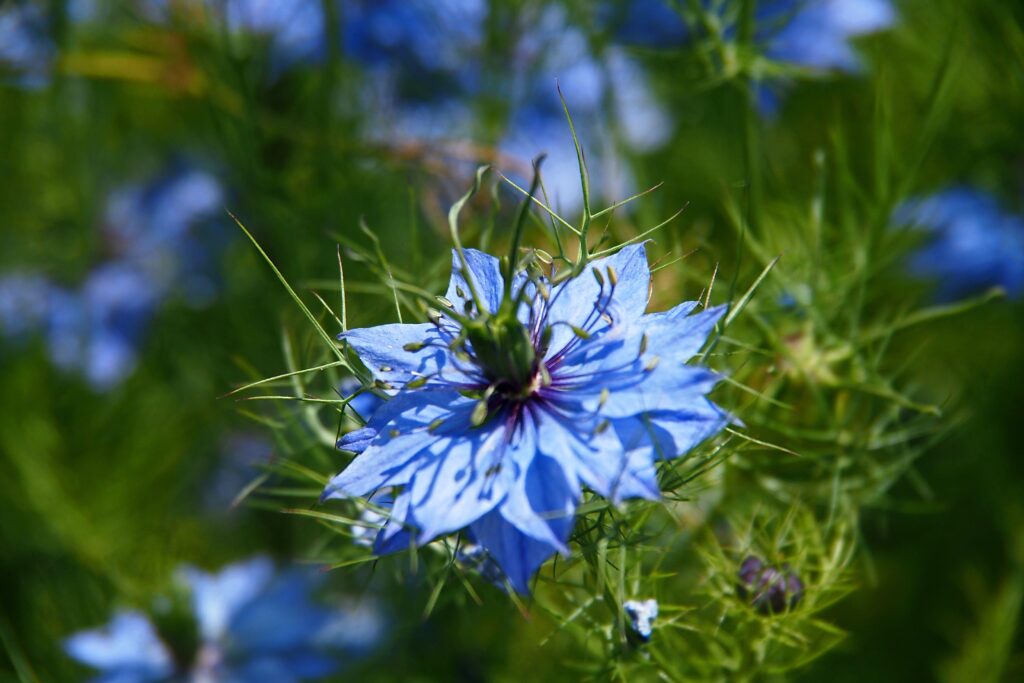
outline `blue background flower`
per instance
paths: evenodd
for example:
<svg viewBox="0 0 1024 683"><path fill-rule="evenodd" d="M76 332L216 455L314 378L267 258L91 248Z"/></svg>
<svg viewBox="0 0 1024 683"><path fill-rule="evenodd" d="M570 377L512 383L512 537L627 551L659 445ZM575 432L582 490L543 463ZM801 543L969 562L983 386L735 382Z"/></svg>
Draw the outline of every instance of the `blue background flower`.
<svg viewBox="0 0 1024 683"><path fill-rule="evenodd" d="M377 644L383 634L383 618L369 603L359 607L328 606L314 601L311 594L320 583L309 571L292 570L278 573L268 558L257 558L226 567L214 575L187 566L180 571L191 600L191 609L199 636L193 652L184 653L155 628L154 622L140 611L120 611L106 628L76 633L64 643L70 657L102 672L96 680L121 683L143 683L178 680L236 683L263 681L297 681L320 678L337 670L343 664L339 652L363 652Z"/></svg>
<svg viewBox="0 0 1024 683"><path fill-rule="evenodd" d="M1011 296L1018 296L1024 288L1024 218L1007 212L995 197L975 189L961 185L927 197L910 200L896 211L896 222L924 231L925 243L911 258L910 267L914 274L937 282L939 298L949 300L978 292L987 287L1000 286Z"/></svg>

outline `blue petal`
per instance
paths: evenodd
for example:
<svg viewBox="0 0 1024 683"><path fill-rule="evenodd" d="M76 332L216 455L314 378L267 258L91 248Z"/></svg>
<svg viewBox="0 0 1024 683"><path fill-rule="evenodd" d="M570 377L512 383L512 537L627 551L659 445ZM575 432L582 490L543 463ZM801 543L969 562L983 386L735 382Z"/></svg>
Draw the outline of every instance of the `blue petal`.
<svg viewBox="0 0 1024 683"><path fill-rule="evenodd" d="M496 419L480 428L471 429L470 414L472 408L467 408L461 425L453 425L457 432L432 444L429 454L421 453L422 461L410 484L412 514L415 518L414 525L419 528L418 541L422 545L437 536L464 528L484 515L503 501L516 475L515 468L510 465L508 452L517 448L533 448L532 441L528 444L518 443L509 444L504 426L493 424Z"/></svg>
<svg viewBox="0 0 1024 683"><path fill-rule="evenodd" d="M631 461L637 457L627 453L615 429L599 429L601 421L594 411L579 404L563 403L558 410L550 410L540 418L539 440L545 453L558 462L565 477L571 484L574 495L578 500L580 484L585 485L616 502L623 497L653 497L636 491L640 489L650 490L657 497L657 487L638 486L632 469L651 464L650 454L638 465L633 465ZM628 493L620 493L624 488Z"/></svg>
<svg viewBox="0 0 1024 683"><path fill-rule="evenodd" d="M478 543L486 549L500 566L514 589L521 594L528 594L530 580L538 568L557 551L555 547L525 535L496 512L492 512L471 526L471 532Z"/></svg>
<svg viewBox="0 0 1024 683"><path fill-rule="evenodd" d="M250 560L229 565L216 574L211 574L186 566L180 571L192 591L193 603L201 634L205 639L214 640L223 636L236 613L258 596L272 580L275 571L272 561L265 557L257 557Z"/></svg>
<svg viewBox="0 0 1024 683"><path fill-rule="evenodd" d="M504 280L501 274L499 260L493 256L474 249L464 249L463 252L471 272L472 280L480 297L488 308L488 312L493 313L497 312L503 294ZM446 297L454 306L457 313L465 314L474 309L471 290L462 269L462 265L457 251L452 251L452 271Z"/></svg>
<svg viewBox="0 0 1024 683"><path fill-rule="evenodd" d="M556 287L551 293L548 323L553 325L549 356L558 352L577 336L565 323L585 329L593 335L609 327L595 311L595 306L602 297L607 297L611 286L607 272L609 265L615 270L618 280L609 312L616 324L628 324L642 315L647 306L650 275L644 244L629 245L612 256L590 262L587 267L587 271L598 270L604 279L603 289L592 272L586 272Z"/></svg>
<svg viewBox="0 0 1024 683"><path fill-rule="evenodd" d="M310 594L319 584L319 577L310 571L292 570L280 574L256 596L241 607L232 617L229 630L231 650L237 658L250 657L278 653L294 653L311 647L321 631L329 623L330 611L312 602Z"/></svg>
<svg viewBox="0 0 1024 683"><path fill-rule="evenodd" d="M155 629L146 616L139 612L128 611L116 614L108 626L103 628L76 633L64 642L64 648L68 655L81 663L107 672L111 675L118 676L117 680L145 682L160 680L171 675L175 669L170 652L158 636Z"/></svg>
<svg viewBox="0 0 1024 683"><path fill-rule="evenodd" d="M499 512L504 519L525 534L568 555L568 548L565 544L574 525L576 504L579 498L579 485L567 479L563 467L555 459L535 452L524 475L517 478ZM536 446L531 442L531 449Z"/></svg>
<svg viewBox="0 0 1024 683"><path fill-rule="evenodd" d="M343 450L355 453L361 453L369 446L377 435L377 430L369 427L364 427L347 433L338 440L336 446L339 450Z"/></svg>
<svg viewBox="0 0 1024 683"><path fill-rule="evenodd" d="M451 339L445 339L434 324L430 323L414 324L390 324L352 330L338 335L338 339L349 343L376 380L384 383L387 389L396 390L412 380L436 374L451 364L447 343ZM406 350L406 345L431 344L414 351Z"/></svg>
<svg viewBox="0 0 1024 683"><path fill-rule="evenodd" d="M393 504L388 520L378 534L373 549L375 554L381 555L408 549L414 545L414 536L406 520L409 519L409 504L411 500L411 492L407 490L397 496Z"/></svg>
<svg viewBox="0 0 1024 683"><path fill-rule="evenodd" d="M353 462L330 482L321 499L364 496L384 486L407 484L418 465L417 460L425 450L444 437L445 433L441 428L429 429L435 421L465 420L475 403L454 392L429 392L430 399L437 403L423 404L424 397L417 392L405 392L384 404L372 417L370 426L376 433L371 442ZM356 447L369 436L360 430Z"/></svg>

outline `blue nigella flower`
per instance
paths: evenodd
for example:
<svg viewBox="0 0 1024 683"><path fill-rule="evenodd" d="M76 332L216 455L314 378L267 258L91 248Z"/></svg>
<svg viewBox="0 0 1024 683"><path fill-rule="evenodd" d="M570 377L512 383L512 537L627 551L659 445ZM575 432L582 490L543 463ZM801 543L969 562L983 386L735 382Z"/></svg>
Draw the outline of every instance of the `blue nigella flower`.
<svg viewBox="0 0 1024 683"><path fill-rule="evenodd" d="M218 222L213 219L222 215L225 193L219 181L210 172L177 162L154 180L123 186L111 194L107 202L104 223L105 236L115 257L143 273L161 298L174 290L196 305L206 304L214 294L213 269L210 259L213 247L224 240Z"/></svg>
<svg viewBox="0 0 1024 683"><path fill-rule="evenodd" d="M850 43L853 38L887 29L895 23L897 18L891 0L776 0L758 3L758 40L763 44L766 55L773 59L817 70L831 69L852 72L860 68L860 60Z"/></svg>
<svg viewBox="0 0 1024 683"><path fill-rule="evenodd" d="M32 3L15 3L4 3L0 10L0 78L25 88L35 89L43 87L48 84L56 48L49 33L49 22L40 5Z"/></svg>
<svg viewBox="0 0 1024 683"><path fill-rule="evenodd" d="M339 652L364 650L378 642L384 625L378 612L368 607L341 609L330 609L313 601L311 594L318 584L315 575L300 571L275 572L273 565L267 558L258 558L228 566L216 575L185 567L181 576L190 593L196 636L173 640L160 631L158 622L137 611L119 612L107 627L77 633L65 641L65 650L73 659L101 671L95 683L159 683L185 680L206 683L249 683L255 681L296 682L328 675L340 669Z"/></svg>
<svg viewBox="0 0 1024 683"><path fill-rule="evenodd" d="M855 38L889 28L896 23L897 16L891 0L760 0L756 5L754 40L762 54L773 60L816 72L831 70L853 72L860 70L860 59L850 42ZM691 38L691 30L678 12L672 9L665 0L635 0L623 8L605 9L602 13L616 39L624 43L659 48L681 45ZM717 5L714 9L724 24L723 33L726 38L734 37L737 30L737 3ZM758 89L758 101L763 112L772 113L777 107L778 83L772 83Z"/></svg>
<svg viewBox="0 0 1024 683"><path fill-rule="evenodd" d="M505 158L505 173L528 184L532 159L544 152L549 155L543 170L548 197L555 206L567 211L580 207L581 195L577 160L555 82L560 83L585 145L592 173L610 197L619 199L633 190L630 174L610 135L592 136L585 132L618 130L626 148L643 152L663 145L671 132L671 119L652 94L645 74L626 52L614 47L605 54L595 54L584 30L571 24L565 8L554 4L525 8L514 17L506 33L509 45L499 60L487 51L488 4L479 0L448 0L441 2L384 0L351 3L344 11L344 47L349 58L368 67L371 75L361 107L375 111L372 134L393 143L396 136L412 142L472 142L493 145ZM504 110L487 131L476 117L473 102L482 100L502 103Z"/></svg>
<svg viewBox="0 0 1024 683"><path fill-rule="evenodd" d="M665 312L645 314L650 278L644 246L635 244L610 257L591 262L584 274L555 284L536 272L501 273L497 258L467 249L464 263L456 254L445 302L452 304L427 323L386 325L348 331L339 337L355 350L378 384L393 397L375 411L367 426L342 437L338 447L361 454L327 486L323 498L370 496L388 486L395 492L388 522L376 538L375 552L386 553L463 529L496 560L517 592L526 592L531 574L554 552L568 553L567 542L584 485L617 503L626 498L659 498L655 461L684 453L728 424L730 417L705 398L719 378L707 368L684 364L698 351L723 311L723 306L693 314L699 304L690 301Z"/></svg>
<svg viewBox="0 0 1024 683"><path fill-rule="evenodd" d="M209 248L221 238L210 218L219 213L224 199L220 184L207 172L179 165L154 182L126 186L112 193L107 203L103 231L109 257L98 264L77 287L58 286L41 274L11 274L0 280L0 329L6 336L20 339L30 334L43 334L53 363L66 371L81 372L95 388L105 391L132 373L147 326L163 301L176 292L197 306L207 303L215 293Z"/></svg>
<svg viewBox="0 0 1024 683"><path fill-rule="evenodd" d="M63 370L81 372L96 389L103 390L113 387L133 371L137 361L138 347L161 295L145 272L126 262L111 261L95 269L77 291L55 290L45 332L52 362Z"/></svg>
<svg viewBox="0 0 1024 683"><path fill-rule="evenodd" d="M633 600L626 601L623 605L623 609L629 620L629 636L643 643L649 642L653 632L653 623L658 614L659 603L654 598L641 601Z"/></svg>
<svg viewBox="0 0 1024 683"><path fill-rule="evenodd" d="M756 7L754 39L764 54L775 60L815 70L856 71L861 63L850 43L853 38L890 28L898 20L891 0L760 0ZM681 44L690 39L691 32L681 15L664 0L634 0L625 7L602 12L616 38L623 43L664 48ZM720 5L720 19L726 22L724 32L727 37L735 35L737 18L734 5Z"/></svg>
<svg viewBox="0 0 1024 683"><path fill-rule="evenodd" d="M1006 212L994 197L969 187L955 187L928 197L910 200L897 209L894 220L899 224L910 225L927 232L928 242L911 257L910 268L916 275L937 281L939 299L950 300L994 286L1001 286L1011 296L1019 296L1024 289L1024 218Z"/></svg>

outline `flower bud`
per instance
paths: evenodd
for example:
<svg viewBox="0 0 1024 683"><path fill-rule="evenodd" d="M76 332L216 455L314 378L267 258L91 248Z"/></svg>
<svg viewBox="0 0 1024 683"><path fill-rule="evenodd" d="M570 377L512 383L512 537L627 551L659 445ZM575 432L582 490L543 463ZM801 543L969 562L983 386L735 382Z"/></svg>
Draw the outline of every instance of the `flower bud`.
<svg viewBox="0 0 1024 683"><path fill-rule="evenodd" d="M644 643L649 641L653 632L653 622L658 614L658 602L652 598L642 601L632 600L626 601L623 605L623 609L629 621L628 637L632 640Z"/></svg>
<svg viewBox="0 0 1024 683"><path fill-rule="evenodd" d="M758 557L751 555L743 561L738 573L739 582L737 586L737 592L741 598L748 599L751 605L764 614L775 614L794 609L803 597L804 585L795 571L787 564L783 564L781 569L767 565Z"/></svg>

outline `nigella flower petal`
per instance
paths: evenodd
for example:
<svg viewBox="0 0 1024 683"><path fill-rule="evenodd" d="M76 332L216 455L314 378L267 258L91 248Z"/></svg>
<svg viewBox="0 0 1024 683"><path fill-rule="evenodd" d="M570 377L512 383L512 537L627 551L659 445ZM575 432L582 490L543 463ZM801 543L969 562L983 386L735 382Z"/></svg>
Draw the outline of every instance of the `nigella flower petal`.
<svg viewBox="0 0 1024 683"><path fill-rule="evenodd" d="M616 324L628 323L640 317L647 306L650 275L644 244L629 245L610 257L590 261L586 272L560 285L552 293L548 318L551 323L562 323L552 327L552 338L549 347L552 353L557 353L576 337L575 332L564 323L569 323L592 334L607 328L607 323L601 317L597 307L613 288L608 273L609 266L613 269L618 282L614 287L611 315ZM600 284L592 271L597 271L605 283Z"/></svg>
<svg viewBox="0 0 1024 683"><path fill-rule="evenodd" d="M108 676L121 676L120 680L144 682L163 680L173 674L174 666L171 654L157 634L151 622L141 612L127 611L116 614L108 626L98 629L76 633L64 642L64 649L71 658L94 668L108 672Z"/></svg>
<svg viewBox="0 0 1024 683"><path fill-rule="evenodd" d="M727 306L722 305L690 315L695 302L685 302L665 312L645 315L639 322L638 328L647 338L647 346L665 360L671 359L685 362L694 356L705 344L709 335L718 321L727 310Z"/></svg>
<svg viewBox="0 0 1024 683"><path fill-rule="evenodd" d="M488 312L495 313L500 305L503 292L504 280L500 270L500 261L493 256L474 249L464 249L463 252L470 270L470 275L478 293L488 308ZM453 250L451 275L446 297L451 302L458 313L465 314L470 311L473 303L472 294L457 251Z"/></svg>
<svg viewBox="0 0 1024 683"><path fill-rule="evenodd" d="M230 633L234 646L254 655L281 653L298 653L309 648L323 628L328 624L330 612L313 603L310 596L311 590L317 586L319 577L312 573L294 569L275 577L261 591L256 599L250 599L236 611L231 621Z"/></svg>
<svg viewBox="0 0 1024 683"><path fill-rule="evenodd" d="M565 374L566 381L579 383L569 389L579 401L585 412L589 411L607 418L621 418L658 410L672 410L694 398L699 398L712 390L719 380L717 374L703 367L686 365L676 362L661 362L650 370L650 361L638 360L633 365L618 371L591 378L581 374Z"/></svg>
<svg viewBox="0 0 1024 683"><path fill-rule="evenodd" d="M561 466L567 485L567 494L579 499L581 483L604 495L610 495L625 470L621 444L612 430L598 428L599 422L595 417L595 411L585 409L579 404L563 404L556 409L549 410L540 421L538 440L546 454Z"/></svg>
<svg viewBox="0 0 1024 683"><path fill-rule="evenodd" d="M374 553L380 555L407 549L414 544L413 530L410 526L409 513L409 506L412 495L410 491L406 490L397 496L392 506L391 512L386 523L377 536L374 543Z"/></svg>
<svg viewBox="0 0 1024 683"><path fill-rule="evenodd" d="M407 484L421 464L415 460L423 456L428 462L437 459L431 448L439 441L449 442L440 423L435 429L430 427L437 421L447 423L453 420L458 424L468 426L470 413L475 403L453 391L432 393L437 403L421 403L414 392L404 393L384 404L371 419L370 427L375 429L376 436L355 460L328 484L321 499L365 496L382 487ZM387 429L376 429L380 424L387 424ZM367 438L361 435L360 443Z"/></svg>
<svg viewBox="0 0 1024 683"><path fill-rule="evenodd" d="M515 591L521 594L528 594L530 580L534 572L550 557L556 552L557 548L526 535L496 512L492 512L473 524L470 529L475 541L483 546L499 565Z"/></svg>
<svg viewBox="0 0 1024 683"><path fill-rule="evenodd" d="M253 600L272 580L274 572L273 564L267 557L259 557L231 565L216 574L209 574L191 567L184 567L180 572L192 590L193 603L202 636L207 639L215 639L224 634L235 615L245 604Z"/></svg>
<svg viewBox="0 0 1024 683"><path fill-rule="evenodd" d="M437 375L447 367L447 373L461 378L461 373L450 366L450 356L446 345L451 339L445 339L436 326L431 323L415 324L391 324L352 330L338 335L338 339L348 342L377 381L382 382L386 390L397 391L405 384L428 375Z"/></svg>
<svg viewBox="0 0 1024 683"><path fill-rule="evenodd" d="M377 430L369 427L365 427L351 431L345 434L337 441L336 446L339 450L349 451L355 453L361 453L369 446L377 435Z"/></svg>
<svg viewBox="0 0 1024 683"><path fill-rule="evenodd" d="M415 524L418 528L418 543L424 543L441 534L456 531L470 524L502 502L517 474L509 461L516 458L509 452L519 448L529 452L536 448L532 438L520 438L511 442L505 428L501 425L471 430L470 409L452 418L452 428L462 432L437 440L429 449L429 454L420 454L424 461L411 480L411 504L415 510Z"/></svg>
<svg viewBox="0 0 1024 683"><path fill-rule="evenodd" d="M624 448L631 450L646 444L652 449L652 456L657 459L672 459L685 453L724 428L732 421L732 417L703 397L685 400L686 409L656 411L638 416L614 421L615 430Z"/></svg>
<svg viewBox="0 0 1024 683"><path fill-rule="evenodd" d="M524 476L518 477L507 498L499 510L502 517L521 532L542 543L567 555L569 551L565 543L573 527L579 487L568 481L561 465L552 458L538 453L532 459Z"/></svg>

